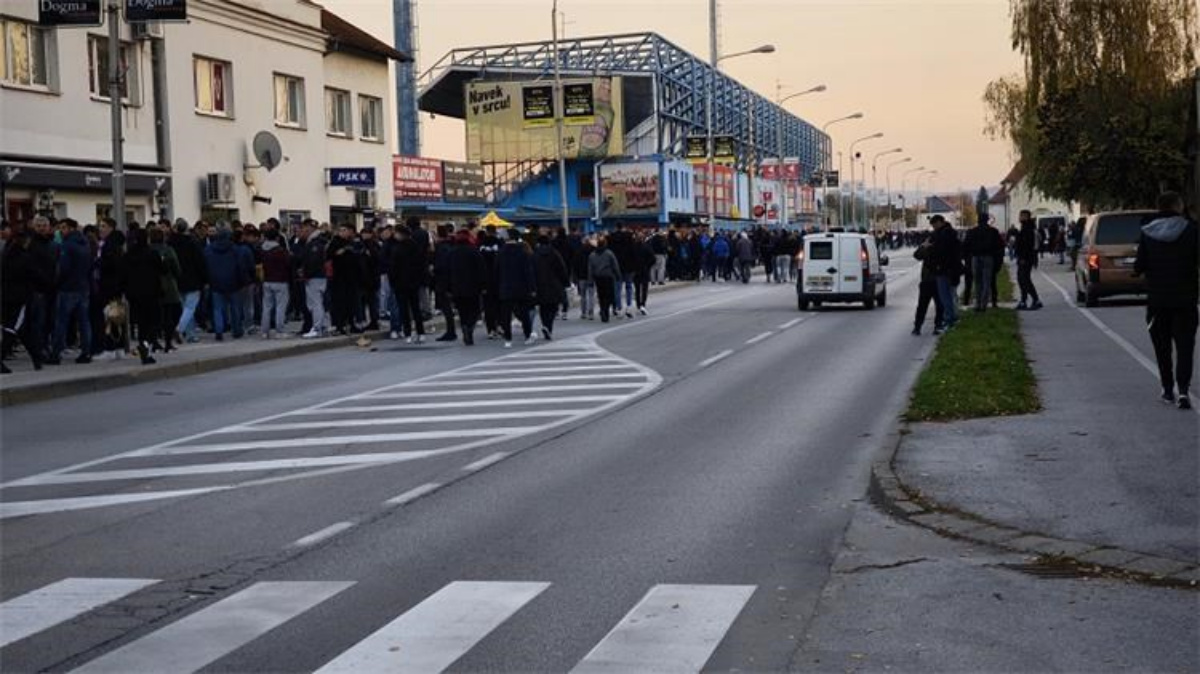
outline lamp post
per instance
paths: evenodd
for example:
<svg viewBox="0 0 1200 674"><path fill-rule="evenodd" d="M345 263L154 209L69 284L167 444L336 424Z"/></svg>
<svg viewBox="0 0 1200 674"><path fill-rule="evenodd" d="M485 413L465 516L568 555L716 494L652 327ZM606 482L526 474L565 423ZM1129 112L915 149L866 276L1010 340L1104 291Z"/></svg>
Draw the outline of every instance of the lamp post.
<svg viewBox="0 0 1200 674"><path fill-rule="evenodd" d="M809 94L827 91L826 85L818 85L809 89L791 94L787 96L782 96L782 86L777 80L776 93L776 104L780 108L777 112L777 127L776 131L778 166L783 187L781 191L782 195L780 220L781 226L786 227L789 222L788 211L788 187L786 183L786 174L784 164L784 149L783 134L784 130L783 119L783 104L792 99Z"/></svg>
<svg viewBox="0 0 1200 674"><path fill-rule="evenodd" d="M856 223L856 198L855 173L854 169L856 156L853 148L859 143L884 137L882 132L876 132L876 133L860 138L851 143L850 148L851 174L851 197L850 218L852 223Z"/></svg>
<svg viewBox="0 0 1200 674"><path fill-rule="evenodd" d="M825 157L826 161L823 171L825 172L822 182L822 207L824 224L827 228L828 218L827 191L828 183L827 173L831 168L830 164L832 159L832 144L830 151ZM861 112L857 112L849 115L832 120L824 124L821 128L822 133L827 135L827 129L834 124L844 121L861 119L865 115ZM841 191L840 158L839 160L839 196ZM839 197L839 217L842 204L842 200Z"/></svg>
<svg viewBox="0 0 1200 674"><path fill-rule="evenodd" d="M897 165L913 161L911 157L906 157L889 164L885 167L885 173L886 187L888 194L887 200L888 216L889 222L892 217L892 204L890 176L890 172L891 168Z"/></svg>
<svg viewBox="0 0 1200 674"><path fill-rule="evenodd" d="M560 209L560 225L565 231L569 226L569 211L568 194L566 182L566 164L563 146L564 140L564 101L560 65L558 19L558 0L553 0L551 13L553 46L554 72L554 97L553 101L557 143L557 156L559 183Z"/></svg>
<svg viewBox="0 0 1200 674"><path fill-rule="evenodd" d="M926 177L931 177L938 174L938 170L927 170L917 176L915 183L917 191L916 216L919 220L921 209L921 197L922 193L921 188L921 181Z"/></svg>
<svg viewBox="0 0 1200 674"><path fill-rule="evenodd" d="M904 152L902 148L898 147L890 150L883 151L875 154L872 160L871 169L872 167L872 194L871 207L868 213L869 222L872 226L876 214L875 209L877 198L877 162L880 157L891 154Z"/></svg>
<svg viewBox="0 0 1200 674"><path fill-rule="evenodd" d="M911 169L902 174L901 187L900 191L902 196L905 194L905 186L907 178L910 174L919 172L925 170L924 165ZM902 219L903 220L906 228L906 209L907 203L905 198L904 208L902 211Z"/></svg>
<svg viewBox="0 0 1200 674"><path fill-rule="evenodd" d="M710 70L707 77L705 114L706 118L706 134L707 198L710 226L715 224L715 197L714 144L713 111L715 92L715 86L720 61L749 54L772 53L776 50L770 43L753 49L722 56L718 55L717 38L717 0L709 0L709 11Z"/></svg>

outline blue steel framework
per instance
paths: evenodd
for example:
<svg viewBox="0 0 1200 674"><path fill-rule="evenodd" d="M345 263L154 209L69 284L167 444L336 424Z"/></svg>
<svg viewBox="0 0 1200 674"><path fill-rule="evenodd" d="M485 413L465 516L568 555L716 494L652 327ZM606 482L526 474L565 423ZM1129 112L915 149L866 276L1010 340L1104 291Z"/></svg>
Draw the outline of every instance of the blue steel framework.
<svg viewBox="0 0 1200 674"><path fill-rule="evenodd" d="M398 150L400 155L420 155L420 143L417 96L415 88L417 47L416 32L416 0L393 0L393 18L394 46L400 51L414 57L411 62L395 64L395 82L397 109Z"/></svg>
<svg viewBox="0 0 1200 674"><path fill-rule="evenodd" d="M738 154L737 167L748 171L750 159L776 157L779 146L777 135L782 129L784 156L800 158L803 179L807 180L814 168L826 166L830 152L830 138L814 126L713 68L706 62L653 32L615 35L560 40L559 51L564 76L618 75L652 77L658 154L683 157L687 136L705 134L705 101L707 81L714 76L713 122L715 135L733 135ZM501 79L548 77L553 70L553 43L546 41L453 49L421 76L418 83L422 97L453 71L472 72L475 77ZM754 151L750 152L752 119Z"/></svg>

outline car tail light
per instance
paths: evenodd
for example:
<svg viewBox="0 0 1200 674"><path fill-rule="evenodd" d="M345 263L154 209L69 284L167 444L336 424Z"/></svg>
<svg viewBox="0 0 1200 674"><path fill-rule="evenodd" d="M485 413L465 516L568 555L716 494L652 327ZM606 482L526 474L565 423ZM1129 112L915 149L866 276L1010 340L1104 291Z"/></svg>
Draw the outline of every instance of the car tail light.
<svg viewBox="0 0 1200 674"><path fill-rule="evenodd" d="M1100 270L1100 255L1095 253L1088 254L1087 262L1089 269L1096 270Z"/></svg>

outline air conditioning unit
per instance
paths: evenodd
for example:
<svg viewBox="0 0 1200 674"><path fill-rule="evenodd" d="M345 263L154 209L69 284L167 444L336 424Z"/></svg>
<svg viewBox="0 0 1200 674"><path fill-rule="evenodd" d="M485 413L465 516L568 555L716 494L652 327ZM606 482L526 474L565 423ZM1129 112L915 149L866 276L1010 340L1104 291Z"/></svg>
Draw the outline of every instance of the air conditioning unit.
<svg viewBox="0 0 1200 674"><path fill-rule="evenodd" d="M227 173L210 173L206 175L204 184L203 201L205 205L213 204L232 203L235 199L235 175Z"/></svg>
<svg viewBox="0 0 1200 674"><path fill-rule="evenodd" d="M354 191L354 208L360 210L371 210L375 208L377 204L377 191L374 189L360 189Z"/></svg>
<svg viewBox="0 0 1200 674"><path fill-rule="evenodd" d="M142 40L155 39L162 39L164 36L163 25L159 22L154 21L152 22L139 22L131 24L131 32L134 39Z"/></svg>

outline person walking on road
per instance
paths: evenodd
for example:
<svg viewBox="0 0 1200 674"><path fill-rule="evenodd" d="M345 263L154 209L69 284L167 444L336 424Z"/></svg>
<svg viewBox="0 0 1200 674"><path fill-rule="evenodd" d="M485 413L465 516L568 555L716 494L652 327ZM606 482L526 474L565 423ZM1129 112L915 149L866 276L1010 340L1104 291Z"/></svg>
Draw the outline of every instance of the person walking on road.
<svg viewBox="0 0 1200 674"><path fill-rule="evenodd" d="M1171 192L1158 197L1158 216L1142 228L1134 269L1136 274L1145 275L1148 293L1147 322L1158 365L1162 387L1162 401L1175 404L1181 409L1191 409L1190 392L1198 318L1198 285L1200 281L1200 243L1196 224L1183 215L1183 200L1179 194Z"/></svg>
<svg viewBox="0 0 1200 674"><path fill-rule="evenodd" d="M542 336L547 340L552 340L554 322L570 282L568 270L559 252L552 246L549 237L540 236L534 254L534 266L536 282L536 298L539 309Z"/></svg>
<svg viewBox="0 0 1200 674"><path fill-rule="evenodd" d="M1038 266L1039 252L1039 234L1030 210L1023 210L1019 212L1020 229L1017 236L1016 251L1018 270L1017 276L1020 289L1021 298L1017 310L1038 310L1043 307L1036 289L1032 281L1032 270ZM1032 298L1032 305L1026 302Z"/></svg>
<svg viewBox="0 0 1200 674"><path fill-rule="evenodd" d="M450 273L449 282L449 291L459 319L463 343L468 346L474 345L475 326L479 318L482 295L484 291L484 282L485 266L483 255L472 243L470 232L466 230L459 230L456 235L448 260Z"/></svg>
<svg viewBox="0 0 1200 674"><path fill-rule="evenodd" d="M609 248L607 238L602 236L598 242L597 247L588 258L588 279L596 289L600 312L601 321L605 323L609 322L610 313L613 309L616 278L621 278L621 269L616 256Z"/></svg>
<svg viewBox="0 0 1200 674"><path fill-rule="evenodd" d="M506 349L512 347L512 321L515 314L520 323L526 346L532 344L537 340L532 330L532 303L536 296L537 288L532 253L527 245L511 231L502 230L500 234L504 242L497 254L496 261L497 282L500 304L499 327L503 335Z"/></svg>
<svg viewBox="0 0 1200 674"><path fill-rule="evenodd" d="M416 330L415 343L419 344L423 342L425 333L424 318L421 307L420 296L425 276L426 258L425 253L414 239L409 226L397 226L396 231L396 239L390 269L391 274L390 281L398 310L402 319L402 329L407 343L414 343L413 328L414 321ZM400 336L394 333L390 336L395 339Z"/></svg>
<svg viewBox="0 0 1200 674"><path fill-rule="evenodd" d="M747 284L750 282L752 268L756 258L755 247L753 243L745 232L740 232L738 236L735 248L735 255L738 267L737 273L742 283Z"/></svg>
<svg viewBox="0 0 1200 674"><path fill-rule="evenodd" d="M646 308L649 288L656 263L656 256L648 239L643 239L637 242L635 249L635 267L634 271L635 301L637 311L644 316L649 313Z"/></svg>
<svg viewBox="0 0 1200 674"><path fill-rule="evenodd" d="M934 335L940 335L943 329L944 318L941 300L938 293L935 266L932 255L933 247L931 242L926 241L919 245L914 253L914 257L922 262L919 286L919 295L912 334L919 337L927 314L928 308L931 300L935 305Z"/></svg>
<svg viewBox="0 0 1200 674"><path fill-rule="evenodd" d="M934 215L930 221L934 229L931 255L934 262L934 272L938 296L941 300L943 319L942 330L949 330L957 323L958 317L956 305L957 296L956 287L962 272L961 245L953 228L942 215Z"/></svg>
<svg viewBox="0 0 1200 674"><path fill-rule="evenodd" d="M595 247L591 239L584 239L578 249L574 253L571 265L571 269L575 282L580 304L580 319L585 320L594 320L596 308L596 291L588 273L588 262Z"/></svg>
<svg viewBox="0 0 1200 674"><path fill-rule="evenodd" d="M453 225L444 225L438 228L438 239L435 245L433 262L434 282L434 299L435 307L442 315L446 331L434 341L440 342L453 342L458 340L452 294L450 290L451 278L450 257L455 245L453 239Z"/></svg>

